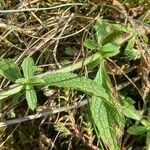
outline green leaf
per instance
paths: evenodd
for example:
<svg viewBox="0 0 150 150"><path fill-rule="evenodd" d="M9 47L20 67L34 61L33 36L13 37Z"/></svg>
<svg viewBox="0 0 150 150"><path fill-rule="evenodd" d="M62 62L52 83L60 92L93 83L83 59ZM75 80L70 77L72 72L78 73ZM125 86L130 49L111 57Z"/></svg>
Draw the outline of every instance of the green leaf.
<svg viewBox="0 0 150 150"><path fill-rule="evenodd" d="M29 80L28 78L29 84L34 85L40 85L45 83L44 80L38 77L31 77Z"/></svg>
<svg viewBox="0 0 150 150"><path fill-rule="evenodd" d="M60 87L73 89L85 92L89 94L91 94L102 98L102 100L103 100L109 104L113 107L108 98L108 96L106 92L103 87L102 87L97 83L94 81L90 79L88 79L84 77L79 77L75 74L71 73L57 73L53 74L47 75L41 78L44 80L45 84L46 85Z"/></svg>
<svg viewBox="0 0 150 150"><path fill-rule="evenodd" d="M98 66L101 60L102 59L98 59L94 61L87 65L88 70L92 70L97 66Z"/></svg>
<svg viewBox="0 0 150 150"><path fill-rule="evenodd" d="M9 80L11 81L15 81L16 79L21 77L21 74L19 68L15 62L13 60L9 59L0 59L0 75L5 77Z"/></svg>
<svg viewBox="0 0 150 150"><path fill-rule="evenodd" d="M108 23L104 22L103 20L98 17L95 25L96 34L97 38L98 44L102 44L102 42L107 36L108 34L109 36L110 31L110 27Z"/></svg>
<svg viewBox="0 0 150 150"><path fill-rule="evenodd" d="M109 43L105 45L101 47L100 47L99 51L101 55L105 58L112 57L118 54L119 52L120 46L114 43Z"/></svg>
<svg viewBox="0 0 150 150"><path fill-rule="evenodd" d="M131 50L134 46L135 40L135 36L134 36L128 40L128 43L126 47L126 50Z"/></svg>
<svg viewBox="0 0 150 150"><path fill-rule="evenodd" d="M135 40L135 36L132 37L132 38L128 40L128 43L125 49L125 53L126 57L130 60L135 60L140 58L140 53L132 47L134 47Z"/></svg>
<svg viewBox="0 0 150 150"><path fill-rule="evenodd" d="M123 33L119 31L113 31L111 32L110 32L108 36L102 41L102 45L106 45L106 44L115 42L121 35Z"/></svg>
<svg viewBox="0 0 150 150"><path fill-rule="evenodd" d="M14 94L12 98L12 103L15 107L17 105L20 98L22 94L21 92Z"/></svg>
<svg viewBox="0 0 150 150"><path fill-rule="evenodd" d="M128 32L129 31L128 27L124 26L121 24L111 24L112 28L118 31L124 32Z"/></svg>
<svg viewBox="0 0 150 150"><path fill-rule="evenodd" d="M97 49L98 45L95 41L88 39L86 39L84 43L84 46L88 48L88 49L95 50Z"/></svg>
<svg viewBox="0 0 150 150"><path fill-rule="evenodd" d="M33 86L30 85L26 85L26 98L29 108L31 108L33 111L37 105L37 98L36 93L33 87Z"/></svg>
<svg viewBox="0 0 150 150"><path fill-rule="evenodd" d="M111 107L106 103L99 97L97 97L93 96L91 101L90 102L91 117L92 119L91 121L96 125L99 135L103 142L105 146L111 150L120 150L121 144L121 138L123 134L124 122L124 118L122 114L121 108L119 102L112 96L112 92L110 89L110 81L105 69L104 64L104 62L101 62L101 65L98 71L96 76L95 81L101 85L98 86L102 86L107 92L109 96L108 99L112 104L113 102L115 107ZM115 100L115 104L114 102Z"/></svg>
<svg viewBox="0 0 150 150"><path fill-rule="evenodd" d="M145 133L149 130L149 128L145 126L131 126L133 127L129 127L128 132L129 133L135 135L141 135Z"/></svg>
<svg viewBox="0 0 150 150"><path fill-rule="evenodd" d="M65 49L65 53L70 56L73 56L78 53L78 50L73 47L66 47Z"/></svg>
<svg viewBox="0 0 150 150"><path fill-rule="evenodd" d="M133 48L134 49L129 50L129 49L125 51L125 55L126 55L128 60L136 60L140 58L141 56L141 55L137 50Z"/></svg>
<svg viewBox="0 0 150 150"><path fill-rule="evenodd" d="M127 28L127 27L124 26L120 24L110 24L110 28L111 32L109 32L109 33L106 37L102 42L102 45L104 45L108 43L112 43L116 41L122 34L124 32L129 32Z"/></svg>
<svg viewBox="0 0 150 150"><path fill-rule="evenodd" d="M35 85L39 85L44 83L44 80L38 77L32 77L28 79L22 78L20 78L15 81L16 84L19 84L24 85L29 84L34 86Z"/></svg>
<svg viewBox="0 0 150 150"><path fill-rule="evenodd" d="M34 75L37 75L43 72L43 69L37 66L34 66L33 69Z"/></svg>
<svg viewBox="0 0 150 150"><path fill-rule="evenodd" d="M24 86L17 86L17 87L10 89L9 90L0 92L0 100L1 100L15 94L21 91L23 87Z"/></svg>
<svg viewBox="0 0 150 150"><path fill-rule="evenodd" d="M134 104L134 101L130 98L129 97L125 98L121 97L122 105L123 113L126 117L131 118L135 120L140 121L143 117L142 118L142 113L139 112L141 111L136 110L133 104Z"/></svg>
<svg viewBox="0 0 150 150"><path fill-rule="evenodd" d="M22 66L23 71L24 75L24 77L28 79L33 76L34 72L34 62L32 58L28 57L29 58L25 58L21 66Z"/></svg>
<svg viewBox="0 0 150 150"><path fill-rule="evenodd" d="M22 78L20 78L16 80L15 83L17 84L24 85L28 83L28 79Z"/></svg>

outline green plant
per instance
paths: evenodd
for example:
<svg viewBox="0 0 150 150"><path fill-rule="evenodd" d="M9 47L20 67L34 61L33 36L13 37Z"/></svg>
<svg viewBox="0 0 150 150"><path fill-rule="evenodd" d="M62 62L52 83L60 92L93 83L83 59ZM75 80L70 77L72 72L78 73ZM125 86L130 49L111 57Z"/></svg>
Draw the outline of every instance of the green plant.
<svg viewBox="0 0 150 150"><path fill-rule="evenodd" d="M144 126L130 127L128 131L132 134L141 134L147 132L149 132L149 124L150 123L145 120L143 120L143 117L141 113L134 108L133 103L131 103L131 98L119 100L119 96L120 97L119 93L114 93L113 89L111 89L111 82L107 73L107 71L105 67L105 59L115 56L119 53L120 46L116 41L116 40L112 35L118 34L116 35L118 35L122 32L129 31L123 27L122 29L120 25L113 24L113 25L103 21L98 18L97 22L95 26L96 34L96 40L86 40L84 44L88 48L92 50L94 50L101 55L102 59L101 58L99 68L95 78L94 81L98 83L107 91L108 96L108 100L112 102L115 107L111 107L106 103L104 103L100 97L98 97L92 96L90 103L91 121L94 124L96 132L98 137L100 137L106 147L112 150L120 150L121 146L121 144L120 140L123 134L124 127L125 123L124 116L134 119L142 123L143 125ZM125 49L125 54L129 60L135 60L140 58L140 54L133 49L135 41L136 36L133 34L129 40L127 45ZM112 37L111 39L109 38Z"/></svg>
<svg viewBox="0 0 150 150"><path fill-rule="evenodd" d="M54 72L49 72L39 75L35 75L35 72L37 69L32 58L25 58L23 61L21 66L23 71L23 75L21 75L21 71L15 62L9 59L1 59L0 62L0 75L6 78L10 81L16 84L14 88L11 88L6 91L2 91L0 94L0 98L1 100L8 97L18 93L23 90L25 90L27 103L29 107L33 110L35 109L38 103L38 99L35 90L35 86L38 88L45 86L64 88L67 88L81 91L86 93L92 96L89 104L90 120L93 125L99 139L101 139L105 147L109 148L111 150L119 150L121 146L120 140L122 136L125 123L124 116L134 119L142 123L142 128L141 126L137 127L141 131L138 135L144 132L149 132L149 124L146 120L142 120L142 116L139 111L134 108L132 103L128 102L127 99L121 98L120 97L119 93L115 93L111 87L111 82L106 70L105 65L106 59L112 57L116 56L119 52L122 42L118 42L118 37L124 32L128 31L126 28L116 24L111 24L99 18L98 17L96 22L95 27L96 36L94 40L89 39L85 40L84 44L87 48L95 51L94 55L87 57L83 63L83 60L76 63L67 67ZM92 62L96 62L95 66L96 65L99 67L96 75L94 80L72 73L68 73L83 66ZM125 51L131 53L134 45L134 39L132 34L129 40ZM138 56L136 54L129 57L126 53L129 59L135 60ZM129 130L130 133L137 134L136 131L131 127Z"/></svg>
<svg viewBox="0 0 150 150"><path fill-rule="evenodd" d="M118 45L115 41L115 39L110 42L112 43L109 43L108 38L112 32L116 32L116 30L112 31L111 30L111 25L107 23L99 19L98 18L96 25L95 24L96 36L96 42L92 40L86 40L84 44L88 48L94 50L99 53L102 57L104 59L101 59L98 71L94 81L96 82L106 90L108 95L108 101L109 101L116 107L110 107L108 104L104 103L102 99L98 97L93 96L91 102L90 102L91 122L96 126L95 129L97 132L97 136L101 138L105 146L113 150L119 150L121 145L119 139L122 137L124 125L124 117L122 114L122 112L120 104L116 97L113 96L110 86L111 88L111 83L105 67L105 59L116 55L119 53L120 45Z"/></svg>
<svg viewBox="0 0 150 150"><path fill-rule="evenodd" d="M37 105L37 99L35 91L33 87L41 85L46 86L46 85L60 87L74 89L82 91L99 97L103 97L103 100L107 103L111 105L112 105L108 100L106 91L95 82L90 79L88 79L84 77L80 77L75 74L71 73L53 73L49 75L46 75L40 78L41 77L38 77L34 76L34 63L32 58L25 58L21 66L22 66L24 77L25 78L16 78L15 82L18 86L19 84L18 88L10 90L6 92L1 92L0 95L0 100L9 96L17 93L23 89L25 89L27 102L28 102L28 106L33 110ZM7 70L17 70L15 69L19 67L13 62L11 60L11 64L15 64L13 67L10 67L10 65L5 65L5 70L3 70L3 74L2 75L9 79L9 75L11 75L11 72L7 72ZM14 82L14 77L13 80Z"/></svg>
<svg viewBox="0 0 150 150"><path fill-rule="evenodd" d="M118 54L119 52L120 46L115 40L115 38L111 38L111 42L109 36L113 33L114 35L117 31L118 34L117 30L112 29L111 25L108 23L103 21L99 18L97 18L97 21L95 25L96 36L96 40L91 40L89 39L85 40L84 45L89 49L94 50L99 53L102 57L103 58L113 57L114 56ZM120 31L119 33L121 33Z"/></svg>
<svg viewBox="0 0 150 150"><path fill-rule="evenodd" d="M135 48L134 50L134 45L136 40L136 36L132 36L134 37L130 37L132 38L128 40L128 43L125 49L125 54L128 60L135 60L140 58L140 54Z"/></svg>

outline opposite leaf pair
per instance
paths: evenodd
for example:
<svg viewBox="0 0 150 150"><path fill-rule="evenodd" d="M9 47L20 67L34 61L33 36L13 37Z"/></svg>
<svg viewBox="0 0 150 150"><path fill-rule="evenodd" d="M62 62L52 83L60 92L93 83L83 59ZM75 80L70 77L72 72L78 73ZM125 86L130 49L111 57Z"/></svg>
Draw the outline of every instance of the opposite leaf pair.
<svg viewBox="0 0 150 150"><path fill-rule="evenodd" d="M34 77L34 73L35 69L34 62L32 58L25 58L23 62L21 66L23 66L22 67L24 78L22 78L21 72L18 66L13 60L9 59L1 59L0 62L0 75L6 78L10 81L15 82L15 83L21 85L16 87L17 88L9 89L8 91L4 91L0 93L0 99L3 99L9 96L17 93L21 91L23 87L24 88L25 88L26 93L26 97L28 105L32 110L36 107L37 103L37 99L36 94L34 90L33 85L37 85L42 82L42 83L45 82L41 79L36 77Z"/></svg>
<svg viewBox="0 0 150 150"><path fill-rule="evenodd" d="M32 58L28 58L24 59L24 60L21 66L23 70L23 72L24 78L20 78L15 81L18 84L24 85L22 86L25 88L26 94L26 98L29 108L31 108L33 111L37 105L37 96L35 91L33 87L35 85L37 85L45 82L41 79L36 77L34 77L34 62Z"/></svg>
<svg viewBox="0 0 150 150"><path fill-rule="evenodd" d="M12 89L7 90L9 91L4 91L0 93L0 99L3 99L8 97L19 92L23 89L25 89L26 95L26 99L29 107L29 109L30 107L33 111L37 105L37 98L36 93L34 89L34 86L49 86L54 87L52 86L63 88L75 89L76 90L82 91L88 94L93 95L100 97L107 103L112 107L113 107L112 103L108 101L108 96L106 92L103 87L102 88L99 84L92 80L81 76L82 77L75 75L77 74L70 73L66 73L62 72L56 73L54 72L46 75L40 78L34 75L35 65L34 67L34 62L32 58L25 58L21 66L23 66L22 67L24 78L22 78L19 68L14 62L6 59L3 59L2 61L5 68L1 69L0 67L0 72L4 72L0 74L5 77L9 80L14 82L19 86L17 86ZM12 73L14 73L12 78Z"/></svg>
<svg viewBox="0 0 150 150"><path fill-rule="evenodd" d="M89 49L94 50L99 53L100 53L100 55L104 58L112 57L118 54L119 53L120 45L119 45L115 42L115 38L112 37L114 36L108 37L112 34L113 32L113 34L117 32L119 34L121 34L121 31L118 32L117 29L112 29L112 25L109 25L111 24L105 22L99 18L97 18L97 21L95 25L96 36L96 40L91 40L89 39L85 40L84 45Z"/></svg>

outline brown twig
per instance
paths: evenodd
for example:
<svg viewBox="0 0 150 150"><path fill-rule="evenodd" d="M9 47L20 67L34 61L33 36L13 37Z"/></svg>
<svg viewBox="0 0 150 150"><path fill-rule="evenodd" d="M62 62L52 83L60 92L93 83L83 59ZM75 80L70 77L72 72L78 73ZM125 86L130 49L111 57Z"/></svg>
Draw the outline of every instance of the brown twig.
<svg viewBox="0 0 150 150"><path fill-rule="evenodd" d="M74 136L81 141L82 141L83 144L87 146L86 147L90 150L98 150L99 148L95 145L94 145L88 140L86 140L84 136L80 131L76 123L75 122L74 117L70 117L70 123L69 124L72 131L73 129Z"/></svg>

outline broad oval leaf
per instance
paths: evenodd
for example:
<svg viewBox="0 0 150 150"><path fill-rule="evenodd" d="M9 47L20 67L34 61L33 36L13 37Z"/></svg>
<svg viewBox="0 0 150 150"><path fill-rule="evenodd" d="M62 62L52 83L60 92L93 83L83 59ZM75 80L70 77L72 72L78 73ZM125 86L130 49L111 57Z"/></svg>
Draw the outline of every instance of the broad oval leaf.
<svg viewBox="0 0 150 150"><path fill-rule="evenodd" d="M95 50L97 49L98 45L94 40L86 39L84 43L84 46L88 48L88 49Z"/></svg>
<svg viewBox="0 0 150 150"><path fill-rule="evenodd" d="M105 45L101 47L100 47L99 51L101 55L105 58L112 57L118 54L119 52L120 46L115 43L109 43Z"/></svg>
<svg viewBox="0 0 150 150"><path fill-rule="evenodd" d="M129 127L128 132L129 133L135 135L141 135L145 133L149 130L149 128L145 126L131 126L133 127Z"/></svg>
<svg viewBox="0 0 150 150"><path fill-rule="evenodd" d="M129 97L125 98L121 97L122 107L123 113L126 117L134 119L138 121L140 121L143 117L141 112L135 109L135 108L133 104L133 100L130 98Z"/></svg>
<svg viewBox="0 0 150 150"><path fill-rule="evenodd" d="M27 103L30 109L31 108L33 111L37 105L37 96L35 91L33 87L34 86L28 85L26 85L26 97Z"/></svg>
<svg viewBox="0 0 150 150"><path fill-rule="evenodd" d="M107 37L102 41L102 45L107 45L105 44L116 42L117 39L121 36L122 32L114 30L115 31L111 31Z"/></svg>
<svg viewBox="0 0 150 150"><path fill-rule="evenodd" d="M5 77L9 80L11 81L15 81L17 79L21 77L21 75L20 70L18 66L13 60L9 59L0 59L0 75Z"/></svg>
<svg viewBox="0 0 150 150"><path fill-rule="evenodd" d="M68 56L73 56L78 53L78 50L73 47L66 47L65 50L65 54L70 55Z"/></svg>
<svg viewBox="0 0 150 150"><path fill-rule="evenodd" d="M125 53L127 59L130 60L136 60L140 58L141 56L140 52L137 51L137 50L133 48L134 49L129 50L128 49Z"/></svg>
<svg viewBox="0 0 150 150"><path fill-rule="evenodd" d="M98 44L102 44L103 40L108 36L110 32L110 28L109 24L108 24L98 17L95 25L96 34L97 38Z"/></svg>
<svg viewBox="0 0 150 150"><path fill-rule="evenodd" d="M95 80L98 83L106 90L109 96L108 99L112 104L113 102L115 107L111 107L106 103L99 97L97 97L93 96L91 101L90 102L91 121L96 126L98 133L98 135L102 140L105 146L111 150L120 150L121 146L121 139L123 134L124 122L124 117L123 117L120 105L118 101L116 100L114 104L114 99L116 99L112 96L112 92L110 89L110 81L105 69L104 64L104 62L101 62L101 65L98 72L97 73Z"/></svg>
<svg viewBox="0 0 150 150"><path fill-rule="evenodd" d="M24 77L28 79L33 76L34 72L34 62L32 58L28 57L29 58L25 58L23 61L22 66L21 64L23 71Z"/></svg>

